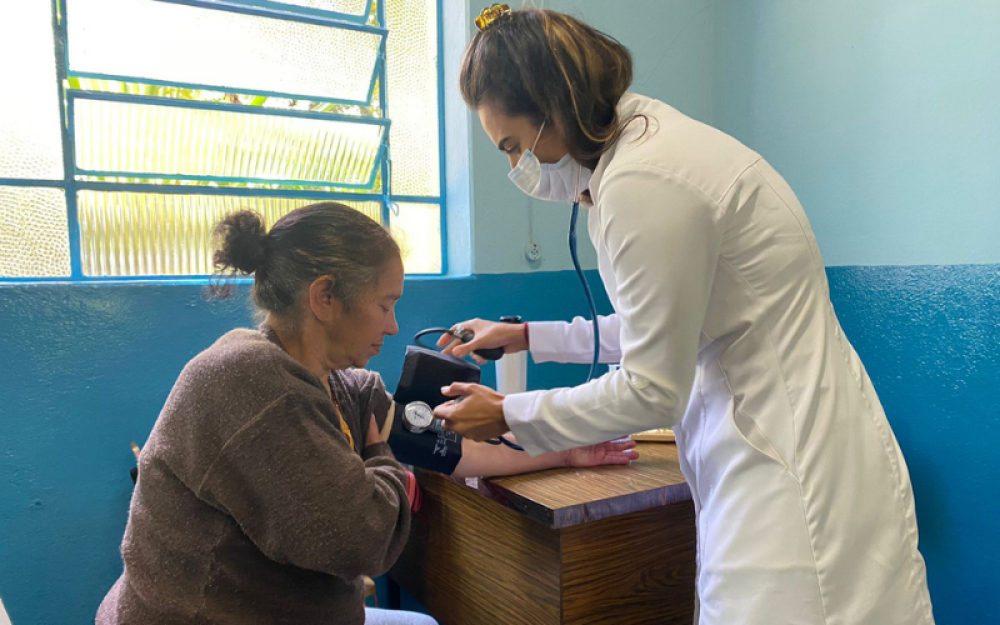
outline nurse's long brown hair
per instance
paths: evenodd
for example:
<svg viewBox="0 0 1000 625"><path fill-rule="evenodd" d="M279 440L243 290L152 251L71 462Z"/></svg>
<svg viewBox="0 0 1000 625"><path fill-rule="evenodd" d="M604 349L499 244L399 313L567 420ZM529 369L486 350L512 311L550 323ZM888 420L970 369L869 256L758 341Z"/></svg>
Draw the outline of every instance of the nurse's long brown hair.
<svg viewBox="0 0 1000 625"><path fill-rule="evenodd" d="M570 16L550 10L515 10L478 32L465 51L460 74L460 89L467 105L475 110L485 103L496 106L509 117L527 116L539 125L545 121L561 130L573 159L593 169L601 155L613 145L630 119L621 120L615 107L632 82L633 66L631 53L615 39Z"/></svg>

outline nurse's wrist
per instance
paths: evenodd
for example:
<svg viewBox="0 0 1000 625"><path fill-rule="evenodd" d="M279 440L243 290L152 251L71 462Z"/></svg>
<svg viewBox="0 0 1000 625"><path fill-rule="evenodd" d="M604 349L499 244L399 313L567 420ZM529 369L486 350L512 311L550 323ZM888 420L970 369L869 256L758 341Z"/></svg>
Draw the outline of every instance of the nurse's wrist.
<svg viewBox="0 0 1000 625"><path fill-rule="evenodd" d="M505 406L507 395L501 395L499 403L499 411L500 421L504 429L504 433L510 432L512 434L509 422L507 416Z"/></svg>
<svg viewBox="0 0 1000 625"><path fill-rule="evenodd" d="M527 323L509 324L506 329L507 335L505 340L506 346L510 351L509 353L514 353L522 351L527 351L529 348L529 332Z"/></svg>

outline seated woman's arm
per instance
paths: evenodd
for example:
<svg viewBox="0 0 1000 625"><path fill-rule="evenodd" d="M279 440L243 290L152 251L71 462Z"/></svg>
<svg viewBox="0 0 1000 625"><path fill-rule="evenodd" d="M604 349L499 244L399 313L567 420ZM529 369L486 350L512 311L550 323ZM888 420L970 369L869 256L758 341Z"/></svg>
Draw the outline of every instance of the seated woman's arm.
<svg viewBox="0 0 1000 625"><path fill-rule="evenodd" d="M195 492L203 499L231 516L268 559L345 578L381 575L393 565L404 547L411 522L406 470L393 458L388 446L376 440L364 448L360 457L348 443L348 439L331 420L327 401L320 390L306 389L314 392L289 392L271 404L228 441Z"/></svg>
<svg viewBox="0 0 1000 625"><path fill-rule="evenodd" d="M426 431L417 435L403 428L401 414L402 406L392 403L385 418L379 419L373 414L374 421L383 423L383 435L399 462L459 477L486 477L518 474L566 466L582 467L609 464L627 464L638 457L633 440L619 443L604 443L557 452L545 453L534 457L504 445L494 445L465 439L456 433ZM513 435L508 433L505 438L514 443Z"/></svg>
<svg viewBox="0 0 1000 625"><path fill-rule="evenodd" d="M505 445L495 445L462 439L462 456L452 474L457 477L485 477L511 475L553 468L570 466L579 467L609 464L627 464L639 456L634 450L636 444L633 440L617 443L606 443L557 452L546 453L533 457L524 452L513 449ZM505 437L515 443L512 433Z"/></svg>

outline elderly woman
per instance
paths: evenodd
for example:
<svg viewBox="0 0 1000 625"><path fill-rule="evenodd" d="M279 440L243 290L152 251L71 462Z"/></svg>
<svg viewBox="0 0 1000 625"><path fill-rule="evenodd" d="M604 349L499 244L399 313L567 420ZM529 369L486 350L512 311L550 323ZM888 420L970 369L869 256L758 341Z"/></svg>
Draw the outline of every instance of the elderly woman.
<svg viewBox="0 0 1000 625"><path fill-rule="evenodd" d="M379 224L351 208L336 203L319 203L290 212L267 232L259 216L249 211L230 215L216 227L220 245L214 259L222 270L254 275L253 300L266 319L260 330L232 330L184 367L141 454L140 474L122 547L124 571L98 609L97 624L288 624L434 623L428 616L365 609L362 576L381 574L391 567L404 546L411 523L410 499L416 488L413 476L395 460L377 425L389 421L390 400L378 375L361 369L381 348L384 337L398 332L394 308L402 295L404 274L398 246ZM450 471L460 475L513 473L567 464L626 463L636 455L629 445L606 444L533 458L508 449L461 440Z"/></svg>

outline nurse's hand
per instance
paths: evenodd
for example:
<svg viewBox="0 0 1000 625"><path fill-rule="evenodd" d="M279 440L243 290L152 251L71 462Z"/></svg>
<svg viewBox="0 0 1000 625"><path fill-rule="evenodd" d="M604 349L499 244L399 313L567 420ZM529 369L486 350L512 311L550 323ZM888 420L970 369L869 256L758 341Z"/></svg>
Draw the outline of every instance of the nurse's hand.
<svg viewBox="0 0 1000 625"><path fill-rule="evenodd" d="M463 383L454 383L441 389L443 395L458 398L437 406L434 410L435 417L442 419L446 428L474 441L482 441L506 434L509 430L504 420L503 407L504 396L488 387L477 384Z"/></svg>
<svg viewBox="0 0 1000 625"><path fill-rule="evenodd" d="M525 329L525 324L515 324L494 322L478 319L466 320L450 328L457 333L472 332L475 338L465 344L448 334L442 335L437 342L438 347L444 347L444 352L461 358L471 354L474 360L481 365L487 362L477 355L471 353L475 350L503 347L505 354L520 352L528 349L527 335Z"/></svg>

